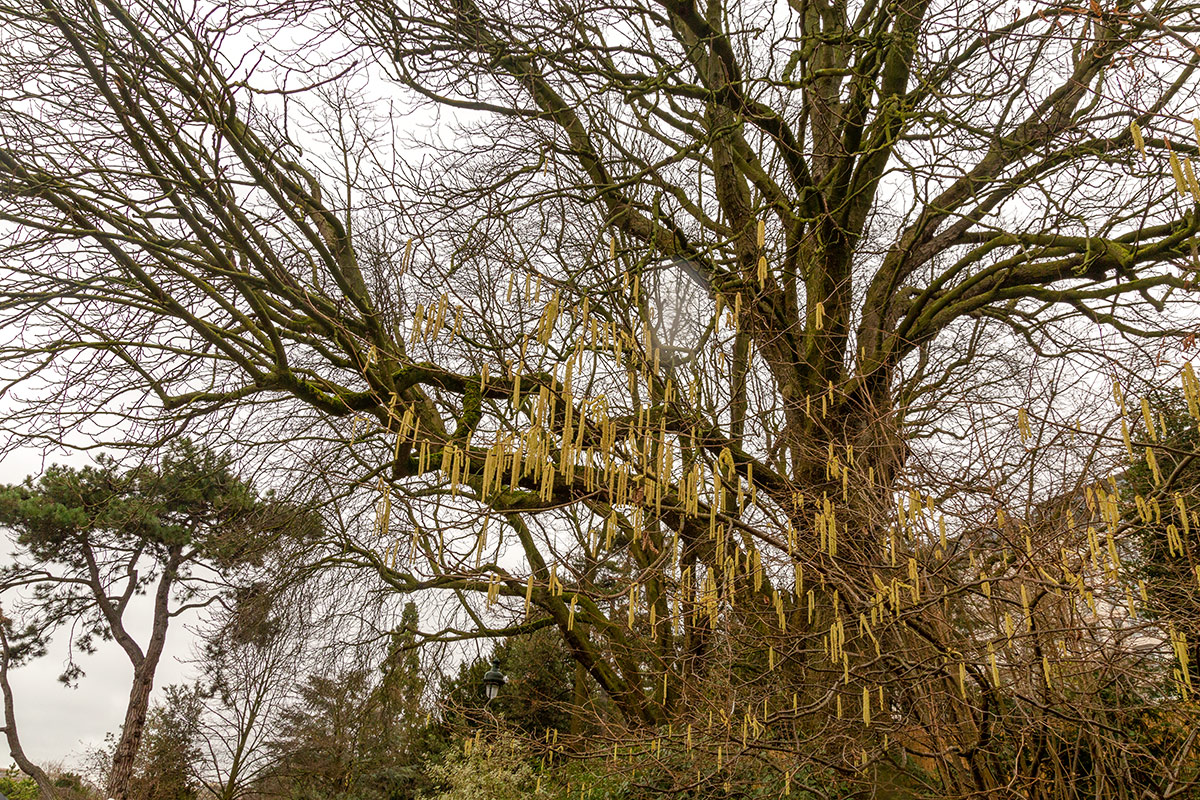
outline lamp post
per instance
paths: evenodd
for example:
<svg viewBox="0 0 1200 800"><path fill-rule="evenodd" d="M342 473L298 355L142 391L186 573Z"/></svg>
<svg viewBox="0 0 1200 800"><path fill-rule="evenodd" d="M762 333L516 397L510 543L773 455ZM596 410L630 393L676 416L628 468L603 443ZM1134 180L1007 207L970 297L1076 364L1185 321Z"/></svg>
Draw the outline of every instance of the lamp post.
<svg viewBox="0 0 1200 800"><path fill-rule="evenodd" d="M489 702L497 696L501 687L506 683L506 678L499 669L499 659L493 659L491 669L484 673L482 680L483 687Z"/></svg>

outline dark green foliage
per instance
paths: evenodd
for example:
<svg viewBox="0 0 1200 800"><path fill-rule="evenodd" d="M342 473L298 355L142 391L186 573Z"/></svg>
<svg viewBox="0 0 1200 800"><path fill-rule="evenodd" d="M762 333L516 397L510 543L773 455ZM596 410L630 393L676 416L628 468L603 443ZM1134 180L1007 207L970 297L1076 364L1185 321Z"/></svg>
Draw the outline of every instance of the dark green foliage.
<svg viewBox="0 0 1200 800"><path fill-rule="evenodd" d="M430 782L425 770L425 760L444 746L444 741L422 709L426 683L421 667L417 641L418 613L415 603L408 602L404 607L399 627L392 634L388 652L381 665L379 681L366 705L364 723L368 733L367 749L371 766L370 774L364 776L363 796L386 798L413 798L429 788Z"/></svg>
<svg viewBox="0 0 1200 800"><path fill-rule="evenodd" d="M441 695L447 721L452 727L461 723L473 724L489 715L494 715L531 736L539 737L550 731L567 732L571 727L573 713L573 696L574 664L558 634L546 628L527 635L506 639L495 646L491 656L461 664L456 676L442 685ZM482 689L483 674L489 669L492 658L498 659L508 681L495 700L488 703ZM586 678L590 696L591 680Z"/></svg>
<svg viewBox="0 0 1200 800"><path fill-rule="evenodd" d="M201 449L186 440L166 451L158 468L142 466L123 471L115 460L101 455L96 466L77 468L53 465L37 480L0 491L0 520L19 529L19 541L37 558L52 560L63 556L63 547L84 534L105 534L116 544L143 544L151 550L186 544L202 546L209 555L232 555L244 549L249 522L260 509L251 489L230 472L231 460ZM72 554L82 566L83 558Z"/></svg>
<svg viewBox="0 0 1200 800"><path fill-rule="evenodd" d="M349 797L356 786L363 753L361 714L371 693L366 670L345 670L326 676L313 674L299 687L298 700L284 714L281 734L274 746L280 752L281 773L292 787L290 797L297 798Z"/></svg>
<svg viewBox="0 0 1200 800"><path fill-rule="evenodd" d="M194 564L203 562L224 573L259 561L279 535L304 536L312 532L316 520L289 505L261 496L232 472L230 457L214 454L184 439L166 450L158 464L123 469L114 459L100 455L95 466L76 468L53 465L37 479L0 489L0 524L15 530L19 561L0 570L0 587L32 585L36 614L25 630L25 642L44 637L67 618L79 617L74 644L85 652L93 651L95 641L113 638L112 622L100 608L97 594L108 594L117 612L123 612L130 594L144 594L168 571L176 601L192 600L202 589L188 583ZM64 676L70 681L79 676L77 669ZM74 578L91 580L87 586Z"/></svg>
<svg viewBox="0 0 1200 800"><path fill-rule="evenodd" d="M380 682L375 692L375 707L380 736L389 742L403 740L403 734L414 725L420 716L421 702L425 688L425 680L422 674L418 648L417 633L419 620L416 605L410 601L404 607L399 628L392 634L389 651L380 668L381 675Z"/></svg>
<svg viewBox="0 0 1200 800"><path fill-rule="evenodd" d="M279 734L272 743L280 766L265 783L264 794L298 800L337 798L360 800L411 800L433 788L426 769L426 759L444 749L445 737L422 710L425 683L416 646L418 617L415 604L407 603L379 669L353 668L339 670L330 675L311 674L298 689L298 696L283 714Z"/></svg>
<svg viewBox="0 0 1200 800"><path fill-rule="evenodd" d="M493 652L509 680L496 700L487 704L481 690L481 676L490 666L491 657L461 664L457 675L440 686L440 720L424 712L425 682L416 646L417 609L408 603L378 670L359 668L309 676L299 688L297 698L284 714L280 731L273 744L281 765L260 789L266 795L303 800L331 798L374 800L409 800L445 789L446 771L435 768L450 753L459 753L476 725L497 718L531 739L571 730L574 666L559 638L547 630L498 643Z"/></svg>
<svg viewBox="0 0 1200 800"><path fill-rule="evenodd" d="M233 472L231 456L215 454L184 439L169 445L156 461L127 468L102 455L96 465L79 468L52 466L39 479L0 488L0 524L15 531L17 548L13 562L0 570L0 590L17 589L27 592L26 599L7 611L20 622L12 626L19 660L37 653L56 629L67 627L73 632L72 648L89 654L100 640L115 640L134 669L124 724L114 752L106 792L119 798L128 795L145 726L154 675L163 652L171 619L186 605L201 606L241 569L259 563L282 536L305 538L313 532L316 517L270 496L263 497ZM139 594L151 596L149 635L143 639L129 620L132 599ZM71 657L60 679L72 684L83 674L79 664Z"/></svg>

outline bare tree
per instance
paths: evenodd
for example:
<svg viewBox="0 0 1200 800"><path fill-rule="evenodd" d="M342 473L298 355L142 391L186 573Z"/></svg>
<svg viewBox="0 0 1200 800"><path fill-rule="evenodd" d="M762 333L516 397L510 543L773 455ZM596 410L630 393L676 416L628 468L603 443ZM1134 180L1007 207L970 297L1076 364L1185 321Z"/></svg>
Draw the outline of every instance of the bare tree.
<svg viewBox="0 0 1200 800"><path fill-rule="evenodd" d="M278 754L268 748L311 660L311 651L316 648L317 629L308 617L319 604L311 597L312 587L279 591L258 581L235 592L232 604L225 603L203 633L204 648L198 659L208 698L199 721L199 737L205 757L196 766L207 791L218 800L237 800L255 789L278 763Z"/></svg>
<svg viewBox="0 0 1200 800"><path fill-rule="evenodd" d="M776 767L789 783L798 770L904 770L946 794L1054 796L1179 790L1178 757L1134 740L1123 727L1152 699L1112 694L1110 677L1144 687L1163 666L1115 616L1079 608L1124 593L1116 554L1098 562L1084 515L1046 501L1075 488L1096 505L1095 481L1134 448L1106 400L1112 379L1165 374L1194 313L1190 269L1199 225L1192 122L1198 9L1188 2L1075 6L977 2L601 3L388 2L196 9L165 2L5 3L0 117L7 386L57 410L27 405L11 417L13 432L63 443L104 411L147 436L186 427L260 444L290 440L331 486L348 533L374 510L371 534L347 535L330 562L368 566L392 589L440 597L450 604L436 641L554 628L615 709L613 742L644 736L650 763L702 736L719 783L736 757ZM280 26L312 37L290 51L269 38ZM434 119L434 134L412 143L396 131ZM1097 768L1090 783L1067 779L1084 754ZM1104 387L1063 388L1094 370ZM670 771L675 789L697 780L689 769Z"/></svg>

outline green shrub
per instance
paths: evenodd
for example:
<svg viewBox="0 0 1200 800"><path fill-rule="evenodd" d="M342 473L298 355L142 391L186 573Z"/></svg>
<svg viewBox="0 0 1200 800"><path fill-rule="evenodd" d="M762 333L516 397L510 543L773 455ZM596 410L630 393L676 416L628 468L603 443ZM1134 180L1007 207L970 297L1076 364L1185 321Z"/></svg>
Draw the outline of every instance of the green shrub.
<svg viewBox="0 0 1200 800"><path fill-rule="evenodd" d="M12 768L0 773L0 792L10 800L38 800L38 789L33 779L25 776Z"/></svg>

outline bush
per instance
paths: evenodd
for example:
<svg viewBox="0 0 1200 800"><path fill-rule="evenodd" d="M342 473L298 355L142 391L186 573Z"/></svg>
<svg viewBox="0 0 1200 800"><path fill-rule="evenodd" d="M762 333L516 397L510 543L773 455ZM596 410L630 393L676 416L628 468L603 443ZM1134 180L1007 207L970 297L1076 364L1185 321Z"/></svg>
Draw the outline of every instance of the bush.
<svg viewBox="0 0 1200 800"><path fill-rule="evenodd" d="M0 792L10 800L38 800L38 789L33 779L25 776L15 769L9 769L0 774Z"/></svg>
<svg viewBox="0 0 1200 800"><path fill-rule="evenodd" d="M426 800L521 800L534 795L537 788L536 777L517 739L507 736L500 736L491 741L470 739L464 742L464 752L452 751L441 764L429 764L428 773L433 780L445 786L446 790Z"/></svg>

